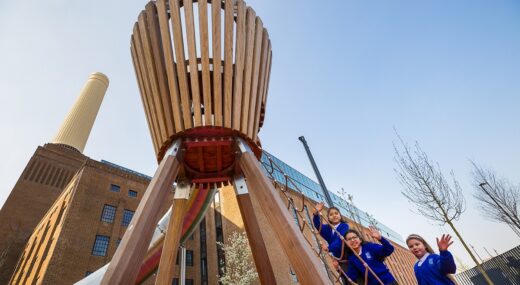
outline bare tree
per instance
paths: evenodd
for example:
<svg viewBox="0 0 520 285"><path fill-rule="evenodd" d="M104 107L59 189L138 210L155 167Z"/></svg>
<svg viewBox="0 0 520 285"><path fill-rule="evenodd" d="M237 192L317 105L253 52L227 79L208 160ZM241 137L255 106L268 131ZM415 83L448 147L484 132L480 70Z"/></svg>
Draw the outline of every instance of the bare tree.
<svg viewBox="0 0 520 285"><path fill-rule="evenodd" d="M474 195L480 205L480 209L485 216L492 220L505 223L511 227L517 235L520 231L520 188L516 185L514 185L505 179L498 178L493 171L481 167L474 162L471 162L473 166L473 174L475 189L476 191Z"/></svg>
<svg viewBox="0 0 520 285"><path fill-rule="evenodd" d="M394 144L395 160L398 166L395 170L399 180L404 188L403 194L410 202L416 206L419 213L429 219L442 225L447 224L449 225L477 266L480 272L482 273L488 284L492 285L493 283L481 266L463 239L461 235L455 227L453 222L458 219L465 210L465 201L461 188L452 171L450 172L451 180L450 184L440 169L439 165L430 160L427 154L422 150L417 142L413 149L403 141L401 137L397 135L400 142L399 147Z"/></svg>
<svg viewBox="0 0 520 285"><path fill-rule="evenodd" d="M361 222L360 216L358 208L354 205L353 199L353 195L347 193L344 189L343 187L339 192L340 196L344 199L342 200L348 201L345 208L348 210L350 217L354 223L354 225L351 225L353 229L355 228L361 236L365 239L368 237L364 235L366 234L363 230L363 226Z"/></svg>

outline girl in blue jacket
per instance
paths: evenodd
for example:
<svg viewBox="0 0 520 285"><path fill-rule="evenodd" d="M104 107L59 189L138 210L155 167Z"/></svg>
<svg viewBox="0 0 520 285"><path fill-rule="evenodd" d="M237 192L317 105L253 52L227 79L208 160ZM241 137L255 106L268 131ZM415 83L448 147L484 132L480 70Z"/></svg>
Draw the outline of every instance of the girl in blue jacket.
<svg viewBox="0 0 520 285"><path fill-rule="evenodd" d="M326 223L322 225L319 213L322 211L324 204L319 202L315 207L315 211L313 217L313 221L314 227L318 230L320 234L326 241L329 245L322 245L322 249L331 253L335 258L340 258L342 254L342 245L343 243L340 237L345 235L349 228L348 223L344 221L342 217L338 208L334 207L330 207L327 212L327 217L330 224L334 227L336 231L334 231L330 225Z"/></svg>
<svg viewBox="0 0 520 285"><path fill-rule="evenodd" d="M437 237L437 243L439 250L439 254L435 254L432 249L420 235L412 234L406 240L408 246L412 253L416 256L418 260L414 266L414 270L418 284L419 285L455 285L453 278L450 274L454 274L456 271L456 265L453 257L448 250L448 248L453 242L450 235L443 235L440 240Z"/></svg>
<svg viewBox="0 0 520 285"><path fill-rule="evenodd" d="M397 285L397 283L387 267L383 262L394 250L393 246L389 241L382 237L381 233L375 227L369 227L370 236L379 241L382 244L377 244L364 241L358 232L354 230L349 230L346 235L347 244L349 245L348 254L348 268L346 273L349 278L355 282L359 278L364 279L366 269L362 262L354 253L355 251L372 270L382 282L386 285L392 284ZM379 282L370 271L369 271L366 285L379 285Z"/></svg>

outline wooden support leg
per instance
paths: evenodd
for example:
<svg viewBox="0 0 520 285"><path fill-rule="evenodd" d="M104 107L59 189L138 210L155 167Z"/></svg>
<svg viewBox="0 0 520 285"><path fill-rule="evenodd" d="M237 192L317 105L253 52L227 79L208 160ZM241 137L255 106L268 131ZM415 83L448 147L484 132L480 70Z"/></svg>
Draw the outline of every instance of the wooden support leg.
<svg viewBox="0 0 520 285"><path fill-rule="evenodd" d="M121 284L134 284L141 265L150 243L160 214L159 211L173 186L173 183L179 171L180 166L176 157L180 144L180 140L174 143L161 162L145 193L123 238L115 253L105 274L100 284L104 285Z"/></svg>
<svg viewBox="0 0 520 285"><path fill-rule="evenodd" d="M274 274L265 244L260 229L253 207L252 203L244 177L241 175L234 177L234 183L233 183L237 197L239 208L243 219L246 232L252 251L252 253L261 284L276 284L276 280Z"/></svg>
<svg viewBox="0 0 520 285"><path fill-rule="evenodd" d="M303 235L290 215L272 183L265 175L258 161L247 145L239 138L239 148L242 153L239 159L239 164L246 177L252 198L257 200L260 205L270 224L273 228L277 238L289 260L301 284L310 284L314 285L323 284L331 284L324 269L318 258L305 241Z"/></svg>
<svg viewBox="0 0 520 285"><path fill-rule="evenodd" d="M182 228L185 215L191 190L191 184L187 181L179 181L176 189L172 207L172 213L169 222L167 232L165 237L157 275L155 284L160 285L170 285L172 282L175 270L176 256L179 248L179 244L182 232Z"/></svg>

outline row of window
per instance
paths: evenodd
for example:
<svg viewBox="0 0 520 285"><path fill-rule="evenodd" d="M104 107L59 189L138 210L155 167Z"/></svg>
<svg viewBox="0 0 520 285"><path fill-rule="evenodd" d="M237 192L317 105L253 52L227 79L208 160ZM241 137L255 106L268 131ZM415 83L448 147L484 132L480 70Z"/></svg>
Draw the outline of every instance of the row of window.
<svg viewBox="0 0 520 285"><path fill-rule="evenodd" d="M106 256L110 241L110 237L109 236L101 235L96 235L95 241L93 246L92 255L95 256ZM186 266L193 266L194 258L194 251L192 250L186 250ZM116 242L116 246L119 246L120 242L121 242L121 238L119 238ZM176 262L177 266L179 263L180 257L178 253Z"/></svg>
<svg viewBox="0 0 520 285"><path fill-rule="evenodd" d="M120 186L115 184L111 184L110 187L110 191L115 192L120 192L121 187ZM128 190L128 196L133 198L137 197L138 194L137 191L132 190Z"/></svg>
<svg viewBox="0 0 520 285"><path fill-rule="evenodd" d="M117 207L112 205L105 204L101 215L101 221L109 223L113 223L116 215ZM121 225L124 226L128 226L135 212L127 209L124 209L123 217Z"/></svg>

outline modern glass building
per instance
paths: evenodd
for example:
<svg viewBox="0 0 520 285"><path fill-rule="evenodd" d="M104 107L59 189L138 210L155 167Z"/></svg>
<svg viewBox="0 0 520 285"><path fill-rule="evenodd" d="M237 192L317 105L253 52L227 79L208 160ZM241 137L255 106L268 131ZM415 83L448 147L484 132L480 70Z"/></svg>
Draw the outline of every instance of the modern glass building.
<svg viewBox="0 0 520 285"><path fill-rule="evenodd" d="M316 182L268 152L264 151L261 160L262 163L267 172L270 172L276 181L282 184L287 183L283 172L292 179L292 182L296 183L299 189L292 189L295 190L300 190L307 197L316 201L326 201L321 186ZM367 227L371 224L371 219L373 220L366 212L356 207L338 195L332 192L330 192L334 205L340 209L342 214L354 221L359 222L364 226ZM405 242L401 236L387 226L378 221L375 223L383 235L399 243L404 246ZM269 158L273 161L276 166L272 166ZM289 184L288 188L295 188Z"/></svg>

